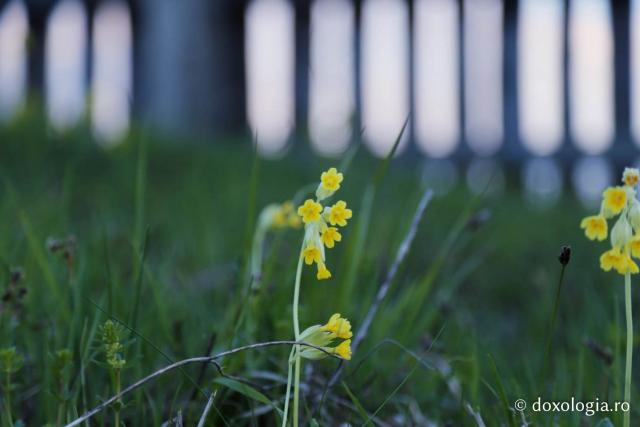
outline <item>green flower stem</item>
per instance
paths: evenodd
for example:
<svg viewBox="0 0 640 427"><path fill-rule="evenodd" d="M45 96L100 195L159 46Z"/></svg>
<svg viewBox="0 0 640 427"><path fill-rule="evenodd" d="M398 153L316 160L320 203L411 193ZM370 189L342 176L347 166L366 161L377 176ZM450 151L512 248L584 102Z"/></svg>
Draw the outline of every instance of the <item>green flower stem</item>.
<svg viewBox="0 0 640 427"><path fill-rule="evenodd" d="M631 288L631 280L630 273L625 273L625 297L626 319L627 336L626 351L625 385L624 392L624 399L630 406L631 402L631 384L632 368L633 346L633 330L632 311ZM624 427L630 427L630 410L624 413Z"/></svg>
<svg viewBox="0 0 640 427"><path fill-rule="evenodd" d="M259 289L261 280L264 244L266 233L266 229L263 227L259 227L256 231L254 235L251 257L250 277L247 279L251 284L252 289Z"/></svg>
<svg viewBox="0 0 640 427"><path fill-rule="evenodd" d="M301 249L296 274L294 289L293 306L293 321L295 340L298 341L300 334L299 317L298 319L299 300L301 276L303 262L302 251L302 247ZM294 389L293 418L293 426L298 427L299 419L299 396L300 374L300 367L301 363L300 356L300 345L295 345L295 366Z"/></svg>
<svg viewBox="0 0 640 427"><path fill-rule="evenodd" d="M292 374L292 368L295 349L293 347L289 357L288 364L288 372L287 381L286 392L283 416L282 423L282 427L286 427L287 423L290 395L291 384Z"/></svg>
<svg viewBox="0 0 640 427"><path fill-rule="evenodd" d="M294 385L295 383L294 392L294 412L293 423L294 427L298 427L299 423L299 392L300 376L301 366L300 347L296 346L295 370Z"/></svg>
<svg viewBox="0 0 640 427"><path fill-rule="evenodd" d="M121 402L119 399L116 403L116 406L114 420L114 425L115 427L119 427L120 425L120 410ZM116 395L120 394L121 390L120 369L115 369L115 379Z"/></svg>

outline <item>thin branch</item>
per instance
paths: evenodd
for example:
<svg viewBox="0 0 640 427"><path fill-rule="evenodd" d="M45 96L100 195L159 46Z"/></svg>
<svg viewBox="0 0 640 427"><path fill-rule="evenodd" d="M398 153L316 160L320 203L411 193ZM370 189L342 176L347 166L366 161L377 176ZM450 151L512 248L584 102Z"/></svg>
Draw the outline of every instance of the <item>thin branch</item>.
<svg viewBox="0 0 640 427"><path fill-rule="evenodd" d="M388 292L400 266L406 257L417 232L417 230L425 211L433 195L432 189L427 189L423 194L417 207L409 230L400 245L395 258L385 278L378 291L376 298L369 309L366 316L355 337L351 346L353 353L367 335L374 318L381 304L385 298ZM344 364L341 364L332 377L328 384L328 388L333 387L338 380L344 368Z"/></svg>
<svg viewBox="0 0 640 427"><path fill-rule="evenodd" d="M217 366L220 366L215 360L247 350L283 345L298 345L313 348L321 351L331 357L338 357L324 348L303 342L289 340L287 341L273 341L253 344L240 347L233 349L211 356L196 357L182 360L166 366L160 369L125 388L119 393L110 398L64 427L72 427L80 424L106 408L113 403L117 401L130 392L138 388L148 382L168 372L186 365L196 363L212 363Z"/></svg>
<svg viewBox="0 0 640 427"><path fill-rule="evenodd" d="M207 416L212 406L217 393L217 389L210 396L199 421L197 427L204 427Z"/></svg>

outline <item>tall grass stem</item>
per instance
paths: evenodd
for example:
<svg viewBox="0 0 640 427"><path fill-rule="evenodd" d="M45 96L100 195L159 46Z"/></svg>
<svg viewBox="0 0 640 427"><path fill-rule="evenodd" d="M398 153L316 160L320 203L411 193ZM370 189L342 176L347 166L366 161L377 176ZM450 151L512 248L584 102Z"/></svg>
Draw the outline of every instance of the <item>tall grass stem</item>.
<svg viewBox="0 0 640 427"><path fill-rule="evenodd" d="M295 341L299 341L300 331L298 311L299 307L300 286L303 261L302 253L304 244L300 252L296 274L294 288L293 304L292 308L293 314L293 321ZM300 346L296 344L295 349L294 387L293 419L293 423L294 427L298 427L299 419L299 397L300 375L300 367L301 363L300 356Z"/></svg>
<svg viewBox="0 0 640 427"><path fill-rule="evenodd" d="M631 288L631 280L630 273L625 273L625 298L626 320L627 337L626 350L625 382L624 399L630 406L631 403L631 384L632 368L633 346L633 328L632 311ZM624 421L623 423L624 427L630 427L630 410L624 413Z"/></svg>
<svg viewBox="0 0 640 427"><path fill-rule="evenodd" d="M548 332L543 360L542 368L541 377L540 381L541 387L544 387L547 366L550 349L556 322L559 303L564 276L566 265L562 265L557 287L556 292L550 324Z"/></svg>

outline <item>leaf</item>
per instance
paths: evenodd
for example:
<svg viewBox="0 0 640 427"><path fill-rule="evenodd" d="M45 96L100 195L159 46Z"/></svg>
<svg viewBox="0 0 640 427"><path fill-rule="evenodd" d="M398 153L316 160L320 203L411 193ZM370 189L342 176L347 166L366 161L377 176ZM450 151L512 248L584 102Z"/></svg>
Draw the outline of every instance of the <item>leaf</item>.
<svg viewBox="0 0 640 427"><path fill-rule="evenodd" d="M510 426L515 427L515 423L509 406L509 402L500 376L494 359L490 353L488 356L490 365L495 378L497 383L497 388L499 397L505 412L505 415Z"/></svg>
<svg viewBox="0 0 640 427"><path fill-rule="evenodd" d="M370 418L367 412L362 405L358 398L354 395L350 389L344 381L341 382L341 383L345 391L351 400L360 415L365 422L367 422Z"/></svg>
<svg viewBox="0 0 640 427"><path fill-rule="evenodd" d="M272 407L276 410L281 417L283 416L283 412L276 404L263 394L254 388L246 384L236 380L229 378L224 377L220 378L216 378L214 382L237 392L249 398Z"/></svg>

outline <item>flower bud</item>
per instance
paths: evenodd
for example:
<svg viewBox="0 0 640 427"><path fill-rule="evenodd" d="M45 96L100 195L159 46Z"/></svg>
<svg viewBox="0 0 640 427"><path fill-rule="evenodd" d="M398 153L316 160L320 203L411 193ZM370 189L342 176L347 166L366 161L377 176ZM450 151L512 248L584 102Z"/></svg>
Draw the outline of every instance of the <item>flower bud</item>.
<svg viewBox="0 0 640 427"><path fill-rule="evenodd" d="M629 210L628 217L630 223L634 230L640 231L640 204L637 200L633 199L632 204Z"/></svg>
<svg viewBox="0 0 640 427"><path fill-rule="evenodd" d="M621 215L614 226L611 232L611 242L613 247L621 248L625 246L627 242L632 238L633 232L631 226L627 220L625 215Z"/></svg>

